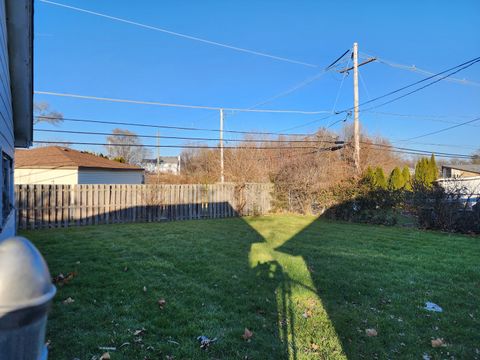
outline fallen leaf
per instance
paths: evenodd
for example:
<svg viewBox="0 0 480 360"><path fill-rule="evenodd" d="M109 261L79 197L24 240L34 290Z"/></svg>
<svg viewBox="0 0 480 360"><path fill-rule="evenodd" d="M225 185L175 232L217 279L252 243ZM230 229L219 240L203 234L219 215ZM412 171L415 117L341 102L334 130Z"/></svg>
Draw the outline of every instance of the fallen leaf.
<svg viewBox="0 0 480 360"><path fill-rule="evenodd" d="M376 329L371 328L369 329L365 329L365 332L367 336L372 337L377 336L378 334L376 330Z"/></svg>
<svg viewBox="0 0 480 360"><path fill-rule="evenodd" d="M111 358L109 353L107 352L106 352L103 354L102 355L99 360L110 360Z"/></svg>
<svg viewBox="0 0 480 360"><path fill-rule="evenodd" d="M442 338L439 338L431 340L431 344L433 348L439 347L446 346L443 339Z"/></svg>
<svg viewBox="0 0 480 360"><path fill-rule="evenodd" d="M73 298L69 297L63 301L63 304L70 304L75 302L75 300Z"/></svg>
<svg viewBox="0 0 480 360"><path fill-rule="evenodd" d="M135 330L133 334L135 336L143 335L145 331L145 329L143 328L141 329Z"/></svg>
<svg viewBox="0 0 480 360"><path fill-rule="evenodd" d="M320 347L319 345L315 343L311 343L310 345L310 349L314 351L318 351Z"/></svg>
<svg viewBox="0 0 480 360"><path fill-rule="evenodd" d="M162 309L163 309L166 304L166 300L162 298L158 300L158 304L161 310Z"/></svg>
<svg viewBox="0 0 480 360"><path fill-rule="evenodd" d="M65 275L62 273L61 273L53 278L52 281L55 284L61 287L62 286L68 284L72 279L78 275L78 274L75 270L74 272L70 272Z"/></svg>
<svg viewBox="0 0 480 360"><path fill-rule="evenodd" d="M251 331L247 328L246 327L242 336L243 339L247 341L249 341L253 336L253 332Z"/></svg>

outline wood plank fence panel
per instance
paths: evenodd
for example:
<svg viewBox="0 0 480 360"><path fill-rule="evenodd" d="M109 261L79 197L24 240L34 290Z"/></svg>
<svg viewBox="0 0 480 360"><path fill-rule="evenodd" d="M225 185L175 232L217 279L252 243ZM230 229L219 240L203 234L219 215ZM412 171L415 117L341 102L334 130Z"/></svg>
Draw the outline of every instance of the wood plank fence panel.
<svg viewBox="0 0 480 360"><path fill-rule="evenodd" d="M272 184L246 184L239 186L229 183L224 184L191 184L127 185L105 184L61 185L28 184L15 186L15 201L18 229L34 229L101 224L181 220L215 218L225 218L243 215L259 215L268 213L271 209Z"/></svg>

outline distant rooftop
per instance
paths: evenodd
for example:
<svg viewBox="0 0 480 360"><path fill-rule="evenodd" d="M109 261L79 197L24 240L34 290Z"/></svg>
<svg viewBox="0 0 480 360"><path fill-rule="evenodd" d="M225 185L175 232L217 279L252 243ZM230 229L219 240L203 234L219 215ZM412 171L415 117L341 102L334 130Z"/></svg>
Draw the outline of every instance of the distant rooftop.
<svg viewBox="0 0 480 360"><path fill-rule="evenodd" d="M57 146L49 146L36 148L29 150L15 150L15 168L44 168L48 169L59 168L95 168L121 170L143 170L140 166L133 165L110 160L106 158L87 153L82 152L68 148Z"/></svg>
<svg viewBox="0 0 480 360"><path fill-rule="evenodd" d="M176 156L167 156L163 157L160 157L160 163L171 163L176 164L178 161L178 157ZM157 162L157 158L152 158L154 159L144 159L143 162L145 163L149 163L156 164Z"/></svg>
<svg viewBox="0 0 480 360"><path fill-rule="evenodd" d="M478 173L480 174L480 165L473 164L469 164L463 165L465 164L460 164L458 165L454 164L452 165L443 165L442 168L450 168L465 171L469 172Z"/></svg>

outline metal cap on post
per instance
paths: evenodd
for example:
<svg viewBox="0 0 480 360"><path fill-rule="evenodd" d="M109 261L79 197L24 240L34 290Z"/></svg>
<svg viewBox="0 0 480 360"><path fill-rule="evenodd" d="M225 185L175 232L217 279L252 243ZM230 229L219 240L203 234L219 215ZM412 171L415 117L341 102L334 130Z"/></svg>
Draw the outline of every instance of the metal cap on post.
<svg viewBox="0 0 480 360"><path fill-rule="evenodd" d="M47 319L47 312L52 299L57 291L52 283L50 274L46 263L42 256L32 243L21 237L13 237L0 242L0 356L2 360L42 360L47 358L47 350L45 346L45 334Z"/></svg>

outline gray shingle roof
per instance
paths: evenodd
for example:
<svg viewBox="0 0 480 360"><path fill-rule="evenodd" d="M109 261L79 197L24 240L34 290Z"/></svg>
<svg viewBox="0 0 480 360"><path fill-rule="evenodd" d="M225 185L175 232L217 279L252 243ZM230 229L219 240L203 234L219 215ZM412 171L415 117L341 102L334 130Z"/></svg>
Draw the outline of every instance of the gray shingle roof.
<svg viewBox="0 0 480 360"><path fill-rule="evenodd" d="M459 170L471 172L478 173L480 174L480 165L472 164L467 164L465 165L461 164L457 165L453 164L454 165L443 165L442 168L451 168Z"/></svg>

